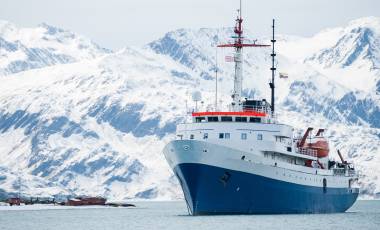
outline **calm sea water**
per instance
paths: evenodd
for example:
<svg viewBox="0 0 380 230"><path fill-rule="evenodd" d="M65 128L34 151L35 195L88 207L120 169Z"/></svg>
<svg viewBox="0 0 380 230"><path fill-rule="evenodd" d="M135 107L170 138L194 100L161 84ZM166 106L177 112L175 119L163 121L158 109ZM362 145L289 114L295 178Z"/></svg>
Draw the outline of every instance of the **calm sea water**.
<svg viewBox="0 0 380 230"><path fill-rule="evenodd" d="M188 216L186 206L184 202L136 202L137 208L86 207L73 208L69 207L45 206L0 207L0 229L31 230L58 229L69 230L85 229L92 230L114 229L112 230L127 229L214 229L220 230L225 229L309 229L331 229L340 230L355 229L359 230L370 229L380 229L380 201L358 201L347 213L333 214L282 215L249 215L227 216Z"/></svg>

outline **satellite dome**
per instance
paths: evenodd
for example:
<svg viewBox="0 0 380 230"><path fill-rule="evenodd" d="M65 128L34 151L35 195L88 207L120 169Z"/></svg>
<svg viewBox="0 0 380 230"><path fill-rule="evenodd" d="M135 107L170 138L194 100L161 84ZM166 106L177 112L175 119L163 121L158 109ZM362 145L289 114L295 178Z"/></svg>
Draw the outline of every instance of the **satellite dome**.
<svg viewBox="0 0 380 230"><path fill-rule="evenodd" d="M199 91L194 91L192 94L192 100L195 101L201 101L202 99L201 92Z"/></svg>

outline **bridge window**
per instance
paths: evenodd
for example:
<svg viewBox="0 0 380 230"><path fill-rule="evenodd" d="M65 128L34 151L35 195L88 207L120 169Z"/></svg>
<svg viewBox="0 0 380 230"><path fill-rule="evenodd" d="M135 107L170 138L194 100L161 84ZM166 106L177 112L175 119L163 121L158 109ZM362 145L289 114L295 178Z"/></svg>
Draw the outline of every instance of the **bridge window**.
<svg viewBox="0 0 380 230"><path fill-rule="evenodd" d="M241 133L241 138L242 140L246 140L247 138L247 133Z"/></svg>
<svg viewBox="0 0 380 230"><path fill-rule="evenodd" d="M218 122L218 117L217 116L215 117L208 117L208 122Z"/></svg>
<svg viewBox="0 0 380 230"><path fill-rule="evenodd" d="M247 122L247 117L235 117L235 121L238 122Z"/></svg>
<svg viewBox="0 0 380 230"><path fill-rule="evenodd" d="M230 133L219 133L219 139L230 139Z"/></svg>
<svg viewBox="0 0 380 230"><path fill-rule="evenodd" d="M263 140L263 135L262 134L258 134L257 136L257 140Z"/></svg>
<svg viewBox="0 0 380 230"><path fill-rule="evenodd" d="M205 120L205 117L196 117L196 121L197 123L201 122Z"/></svg>
<svg viewBox="0 0 380 230"><path fill-rule="evenodd" d="M262 122L261 121L261 118L255 117L250 117L249 122L258 123Z"/></svg>
<svg viewBox="0 0 380 230"><path fill-rule="evenodd" d="M222 122L232 122L232 117L226 116L222 116L221 119Z"/></svg>
<svg viewBox="0 0 380 230"><path fill-rule="evenodd" d="M208 139L208 133L204 133L203 138L204 139Z"/></svg>

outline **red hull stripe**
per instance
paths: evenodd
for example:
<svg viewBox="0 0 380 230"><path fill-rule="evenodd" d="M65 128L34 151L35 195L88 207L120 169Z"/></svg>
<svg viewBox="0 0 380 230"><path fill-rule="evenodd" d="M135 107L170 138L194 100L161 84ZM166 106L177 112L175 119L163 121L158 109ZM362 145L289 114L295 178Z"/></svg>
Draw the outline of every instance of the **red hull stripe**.
<svg viewBox="0 0 380 230"><path fill-rule="evenodd" d="M198 116L251 116L260 117L264 117L268 114L259 112L251 111L249 112L196 112L192 113L192 115L193 117Z"/></svg>

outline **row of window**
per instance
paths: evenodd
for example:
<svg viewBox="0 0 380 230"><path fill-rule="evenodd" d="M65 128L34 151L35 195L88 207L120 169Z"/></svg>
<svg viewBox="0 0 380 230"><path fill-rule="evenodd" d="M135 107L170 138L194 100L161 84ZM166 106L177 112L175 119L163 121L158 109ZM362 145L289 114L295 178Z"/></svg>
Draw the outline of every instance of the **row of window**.
<svg viewBox="0 0 380 230"><path fill-rule="evenodd" d="M219 139L230 139L230 133L219 133ZM241 133L241 138L242 140L246 140L247 138L247 133ZM257 134L257 140L263 140L263 138L262 134ZM208 133L204 133L203 135L203 139L208 139L209 136ZM194 139L194 134L191 134L190 137L190 139Z"/></svg>
<svg viewBox="0 0 380 230"><path fill-rule="evenodd" d="M219 121L219 117L217 116L210 116L210 117L196 117L195 119L198 123L206 120L206 118L208 122L217 122ZM221 116L220 119L220 121L225 122L231 122L233 121L233 117L229 116ZM248 117L235 117L235 122L248 122ZM249 122L258 123L262 122L261 121L261 118L257 117L249 117Z"/></svg>

